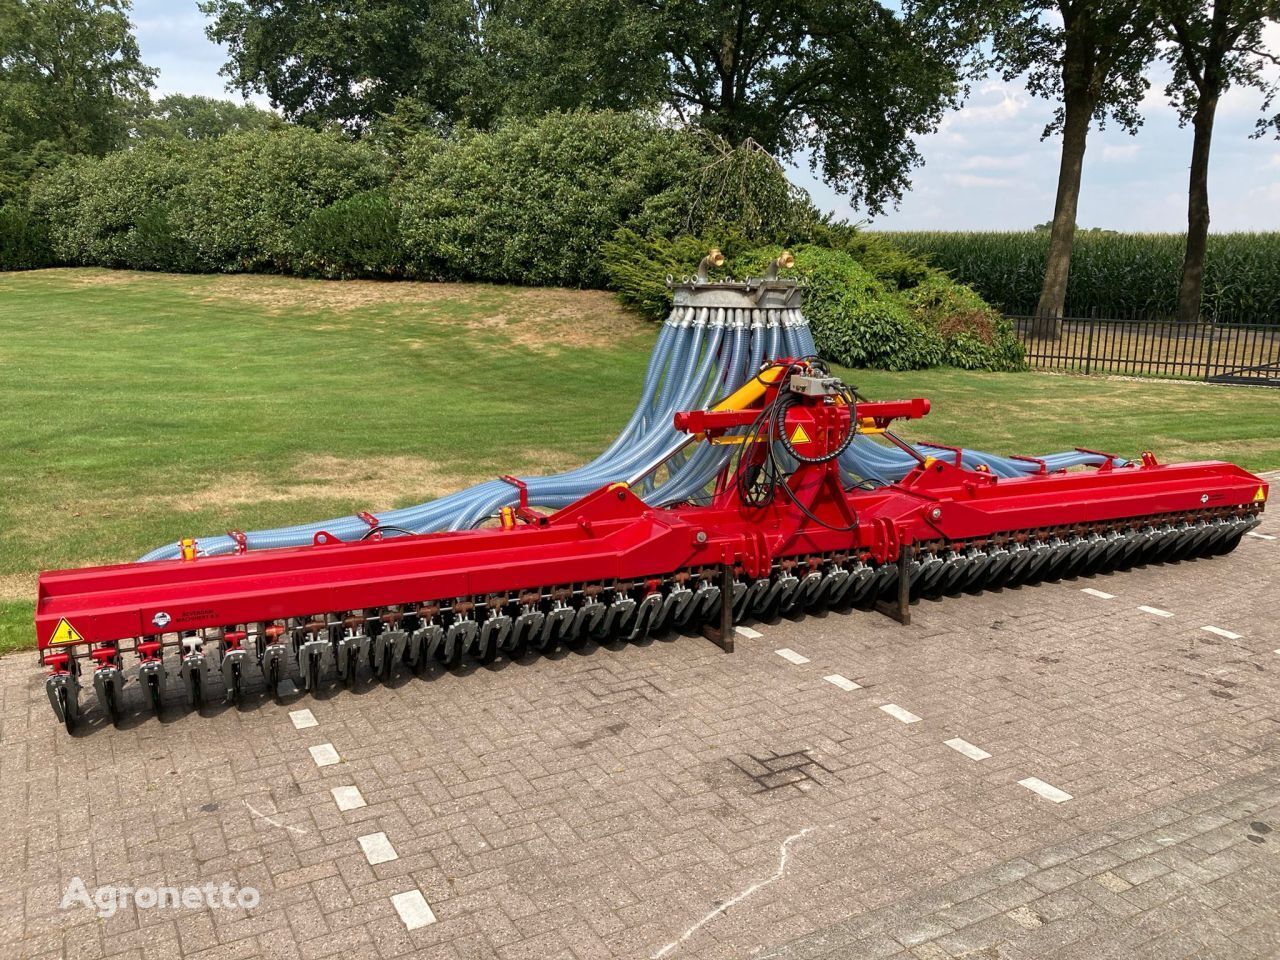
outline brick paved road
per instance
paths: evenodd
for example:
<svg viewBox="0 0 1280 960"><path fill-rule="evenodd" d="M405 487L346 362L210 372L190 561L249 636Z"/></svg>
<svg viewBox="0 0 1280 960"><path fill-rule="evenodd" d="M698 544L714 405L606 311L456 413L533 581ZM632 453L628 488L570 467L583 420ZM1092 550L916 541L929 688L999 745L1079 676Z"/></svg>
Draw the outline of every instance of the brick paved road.
<svg viewBox="0 0 1280 960"><path fill-rule="evenodd" d="M0 660L0 942L7 957L531 958L1104 957L1280 957L1280 632L1274 623L1280 570L1280 518L1273 516L1229 558L922 604L907 629L868 613L765 625L731 657L695 637L564 655L277 704L258 698L241 710L210 707L197 719L174 698L163 721L148 715L131 688L132 713L119 730L95 722L73 739L55 722L29 655ZM106 920L84 906L58 907L74 876L89 887L231 884L261 891L256 909L121 910ZM296 728L289 711L311 709L316 725ZM343 786L354 804L340 811L332 791ZM773 652L786 647L808 662L794 663Z"/></svg>

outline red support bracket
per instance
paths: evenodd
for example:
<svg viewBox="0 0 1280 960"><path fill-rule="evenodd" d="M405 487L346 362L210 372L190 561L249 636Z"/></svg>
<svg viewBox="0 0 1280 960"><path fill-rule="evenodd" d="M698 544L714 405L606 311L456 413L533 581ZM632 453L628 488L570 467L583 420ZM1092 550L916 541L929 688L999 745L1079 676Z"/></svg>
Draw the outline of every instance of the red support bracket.
<svg viewBox="0 0 1280 960"><path fill-rule="evenodd" d="M518 505L515 509L515 515L525 523L536 525L543 525L547 523L547 516L529 507L527 483L511 475L502 475L498 479L515 487L519 493Z"/></svg>
<svg viewBox="0 0 1280 960"><path fill-rule="evenodd" d="M236 555L242 555L248 551L246 534L238 530L228 530L226 534L235 541L236 546L234 551Z"/></svg>
<svg viewBox="0 0 1280 960"><path fill-rule="evenodd" d="M1047 462L1041 458L1019 455L1011 455L1010 459L1034 463L1038 465L1039 469L1038 473L1043 475L1048 473Z"/></svg>
<svg viewBox="0 0 1280 960"><path fill-rule="evenodd" d="M962 467L962 449L957 447L928 441L919 440L915 442L917 446L923 446L935 449L947 450L954 454L956 467Z"/></svg>
<svg viewBox="0 0 1280 960"><path fill-rule="evenodd" d="M367 511L360 511L355 515L370 527L370 533L366 535L364 539L373 540L382 540L383 536L379 529L381 523L374 515Z"/></svg>
<svg viewBox="0 0 1280 960"><path fill-rule="evenodd" d="M1105 458L1106 462L1097 468L1103 473L1114 469L1115 461L1122 459L1116 455L1100 451L1079 447L1075 447L1076 452L1097 456Z"/></svg>

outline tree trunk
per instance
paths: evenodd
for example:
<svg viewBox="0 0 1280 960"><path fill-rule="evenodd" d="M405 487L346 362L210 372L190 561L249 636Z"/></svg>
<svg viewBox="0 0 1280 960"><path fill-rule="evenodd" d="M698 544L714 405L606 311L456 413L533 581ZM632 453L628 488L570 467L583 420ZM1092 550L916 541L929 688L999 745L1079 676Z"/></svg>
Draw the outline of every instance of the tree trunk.
<svg viewBox="0 0 1280 960"><path fill-rule="evenodd" d="M1042 289L1037 309L1037 319L1033 328L1038 335L1056 338L1060 333L1060 320L1064 311L1087 134L1094 106L1086 94L1068 90L1064 100L1064 120L1061 156L1054 215Z"/></svg>
<svg viewBox="0 0 1280 960"><path fill-rule="evenodd" d="M1201 98L1193 118L1194 136L1189 178L1187 239L1179 294L1178 317L1180 321L1192 322L1199 321L1204 278L1204 265L1210 217L1208 194L1208 168L1217 96Z"/></svg>

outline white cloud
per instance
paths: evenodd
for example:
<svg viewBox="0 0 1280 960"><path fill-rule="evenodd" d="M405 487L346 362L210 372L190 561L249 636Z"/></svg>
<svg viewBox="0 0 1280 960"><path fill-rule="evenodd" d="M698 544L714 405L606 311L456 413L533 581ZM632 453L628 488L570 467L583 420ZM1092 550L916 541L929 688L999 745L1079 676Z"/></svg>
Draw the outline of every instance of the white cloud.
<svg viewBox="0 0 1280 960"><path fill-rule="evenodd" d="M1002 170L1009 171L1022 169L1027 166L1030 156L1026 152L1014 154L975 154L959 160L955 165L956 169L967 170Z"/></svg>
<svg viewBox="0 0 1280 960"><path fill-rule="evenodd" d="M1142 147L1136 143L1127 144L1104 144L1101 151L1102 160L1116 162L1127 162L1136 159Z"/></svg>
<svg viewBox="0 0 1280 960"><path fill-rule="evenodd" d="M1014 187L1018 181L1010 178L983 176L959 172L948 172L943 175L943 181L967 189L977 189L996 188L1009 189Z"/></svg>

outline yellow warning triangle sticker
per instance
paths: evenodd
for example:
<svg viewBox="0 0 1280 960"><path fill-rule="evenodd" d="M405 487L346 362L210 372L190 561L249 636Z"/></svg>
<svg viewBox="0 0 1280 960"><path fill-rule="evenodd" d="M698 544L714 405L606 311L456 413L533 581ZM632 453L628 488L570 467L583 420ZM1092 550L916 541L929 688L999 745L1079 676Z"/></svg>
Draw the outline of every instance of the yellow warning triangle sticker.
<svg viewBox="0 0 1280 960"><path fill-rule="evenodd" d="M810 437L805 431L802 425L798 424L790 438L791 444L797 444L810 442Z"/></svg>
<svg viewBox="0 0 1280 960"><path fill-rule="evenodd" d="M48 642L51 645L74 644L84 642L83 638L65 618L61 618Z"/></svg>
<svg viewBox="0 0 1280 960"><path fill-rule="evenodd" d="M1266 497L1263 487L1260 485L1253 499L1254 502L1261 502L1265 501Z"/></svg>

